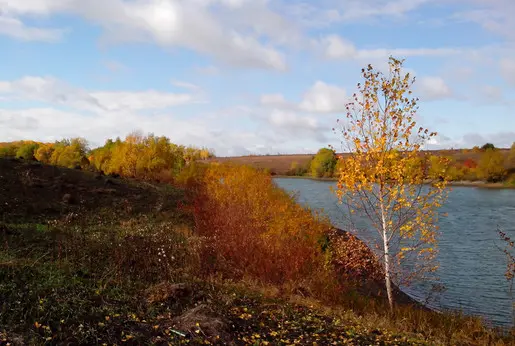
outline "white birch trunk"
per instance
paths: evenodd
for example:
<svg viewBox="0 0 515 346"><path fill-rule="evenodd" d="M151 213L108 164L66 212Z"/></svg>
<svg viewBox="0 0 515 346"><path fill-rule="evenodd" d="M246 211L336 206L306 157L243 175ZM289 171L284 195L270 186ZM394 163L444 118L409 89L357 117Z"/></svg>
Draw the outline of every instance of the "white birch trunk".
<svg viewBox="0 0 515 346"><path fill-rule="evenodd" d="M389 237L386 220L385 210L383 201L381 199L380 203L382 223L382 228L383 248L384 258L385 278L385 282L389 304L390 306L390 310L393 310L393 303L394 305L391 279L390 256L389 247L389 243L388 241Z"/></svg>

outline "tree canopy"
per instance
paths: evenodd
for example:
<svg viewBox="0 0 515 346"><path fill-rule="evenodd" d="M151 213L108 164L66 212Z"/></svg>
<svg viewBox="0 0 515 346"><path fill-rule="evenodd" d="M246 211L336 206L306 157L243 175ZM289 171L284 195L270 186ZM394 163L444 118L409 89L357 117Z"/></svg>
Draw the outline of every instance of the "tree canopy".
<svg viewBox="0 0 515 346"><path fill-rule="evenodd" d="M321 148L314 157L311 163L310 167L311 175L315 177L331 177L335 168L337 160L335 153L333 150L326 148Z"/></svg>

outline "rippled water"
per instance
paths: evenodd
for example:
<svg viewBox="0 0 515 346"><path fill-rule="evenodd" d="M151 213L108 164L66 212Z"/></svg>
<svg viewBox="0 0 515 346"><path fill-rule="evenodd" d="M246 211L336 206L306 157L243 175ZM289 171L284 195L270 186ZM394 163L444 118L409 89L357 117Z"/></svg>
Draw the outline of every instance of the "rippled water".
<svg viewBox="0 0 515 346"><path fill-rule="evenodd" d="M499 247L504 246L498 237L497 228L501 227L510 237L515 238L515 190L501 190L464 187L453 187L446 204L440 210L449 214L440 220L441 235L439 245L439 261L440 267L438 273L441 282L446 288L437 301L431 303L432 307L439 309L458 309L468 314L481 315L491 324L508 326L512 324L512 299L509 293L509 286L504 277L506 259ZM298 201L314 209L323 209L336 227L345 228L341 206L337 205L337 200L330 190L330 185L334 186L335 182L319 181L305 179L275 178L277 185L290 192L296 192ZM425 300L429 292L430 285L426 283L415 283L408 288L403 288L406 292L419 301ZM359 237L368 242L372 242L373 236L365 231L360 231Z"/></svg>

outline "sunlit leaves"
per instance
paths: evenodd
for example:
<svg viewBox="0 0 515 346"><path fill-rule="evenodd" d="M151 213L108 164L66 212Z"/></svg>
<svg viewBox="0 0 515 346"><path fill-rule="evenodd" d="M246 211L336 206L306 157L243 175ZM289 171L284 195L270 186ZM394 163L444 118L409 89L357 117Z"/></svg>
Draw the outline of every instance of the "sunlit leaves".
<svg viewBox="0 0 515 346"><path fill-rule="evenodd" d="M95 168L109 174L118 174L123 176L144 179L172 180L176 176L191 162L211 157L214 155L210 150L183 146L172 143L169 138L162 136L156 136L152 134L144 136L136 132L130 134L123 140L117 139L116 141L108 140L104 146L96 149L91 152L89 158Z"/></svg>
<svg viewBox="0 0 515 346"><path fill-rule="evenodd" d="M336 193L342 203L346 204L351 214L355 212L368 217L371 227L377 230L384 243L385 255L397 260L397 270L391 269L391 274L397 274L397 280L405 279L409 281L414 275L432 270L436 252L437 231L436 222L438 217L437 210L446 198L445 190L448 179L445 158L435 157L429 163L420 150L436 133L417 125L416 120L418 99L411 96L411 87L415 79L402 72L402 61L390 57L388 75L375 71L371 65L361 71L365 82L358 84L358 92L348 106L346 120L341 123L342 144L349 154L338 168L338 183ZM400 264L405 261L415 261L412 272L401 276ZM433 174L427 171L433 166Z"/></svg>
<svg viewBox="0 0 515 346"><path fill-rule="evenodd" d="M482 154L477 168L479 177L489 182L497 182L503 180L507 173L505 169L504 164L505 159L503 154L499 150L495 149L486 149L484 153Z"/></svg>

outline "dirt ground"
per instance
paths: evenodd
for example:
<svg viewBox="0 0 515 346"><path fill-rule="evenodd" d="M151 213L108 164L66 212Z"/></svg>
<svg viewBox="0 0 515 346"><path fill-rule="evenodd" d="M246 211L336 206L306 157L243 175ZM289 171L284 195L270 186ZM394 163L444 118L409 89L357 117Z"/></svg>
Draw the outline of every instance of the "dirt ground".
<svg viewBox="0 0 515 346"><path fill-rule="evenodd" d="M167 198L166 201L153 185L142 182L129 182L118 178L101 175L96 173L44 165L36 162L26 162L14 159L0 159L0 218L3 222L24 220L41 221L59 217L73 211L84 210L94 214L98 209L116 207L117 210L127 210L133 213L148 212L155 208L163 209L175 207L177 201Z"/></svg>

